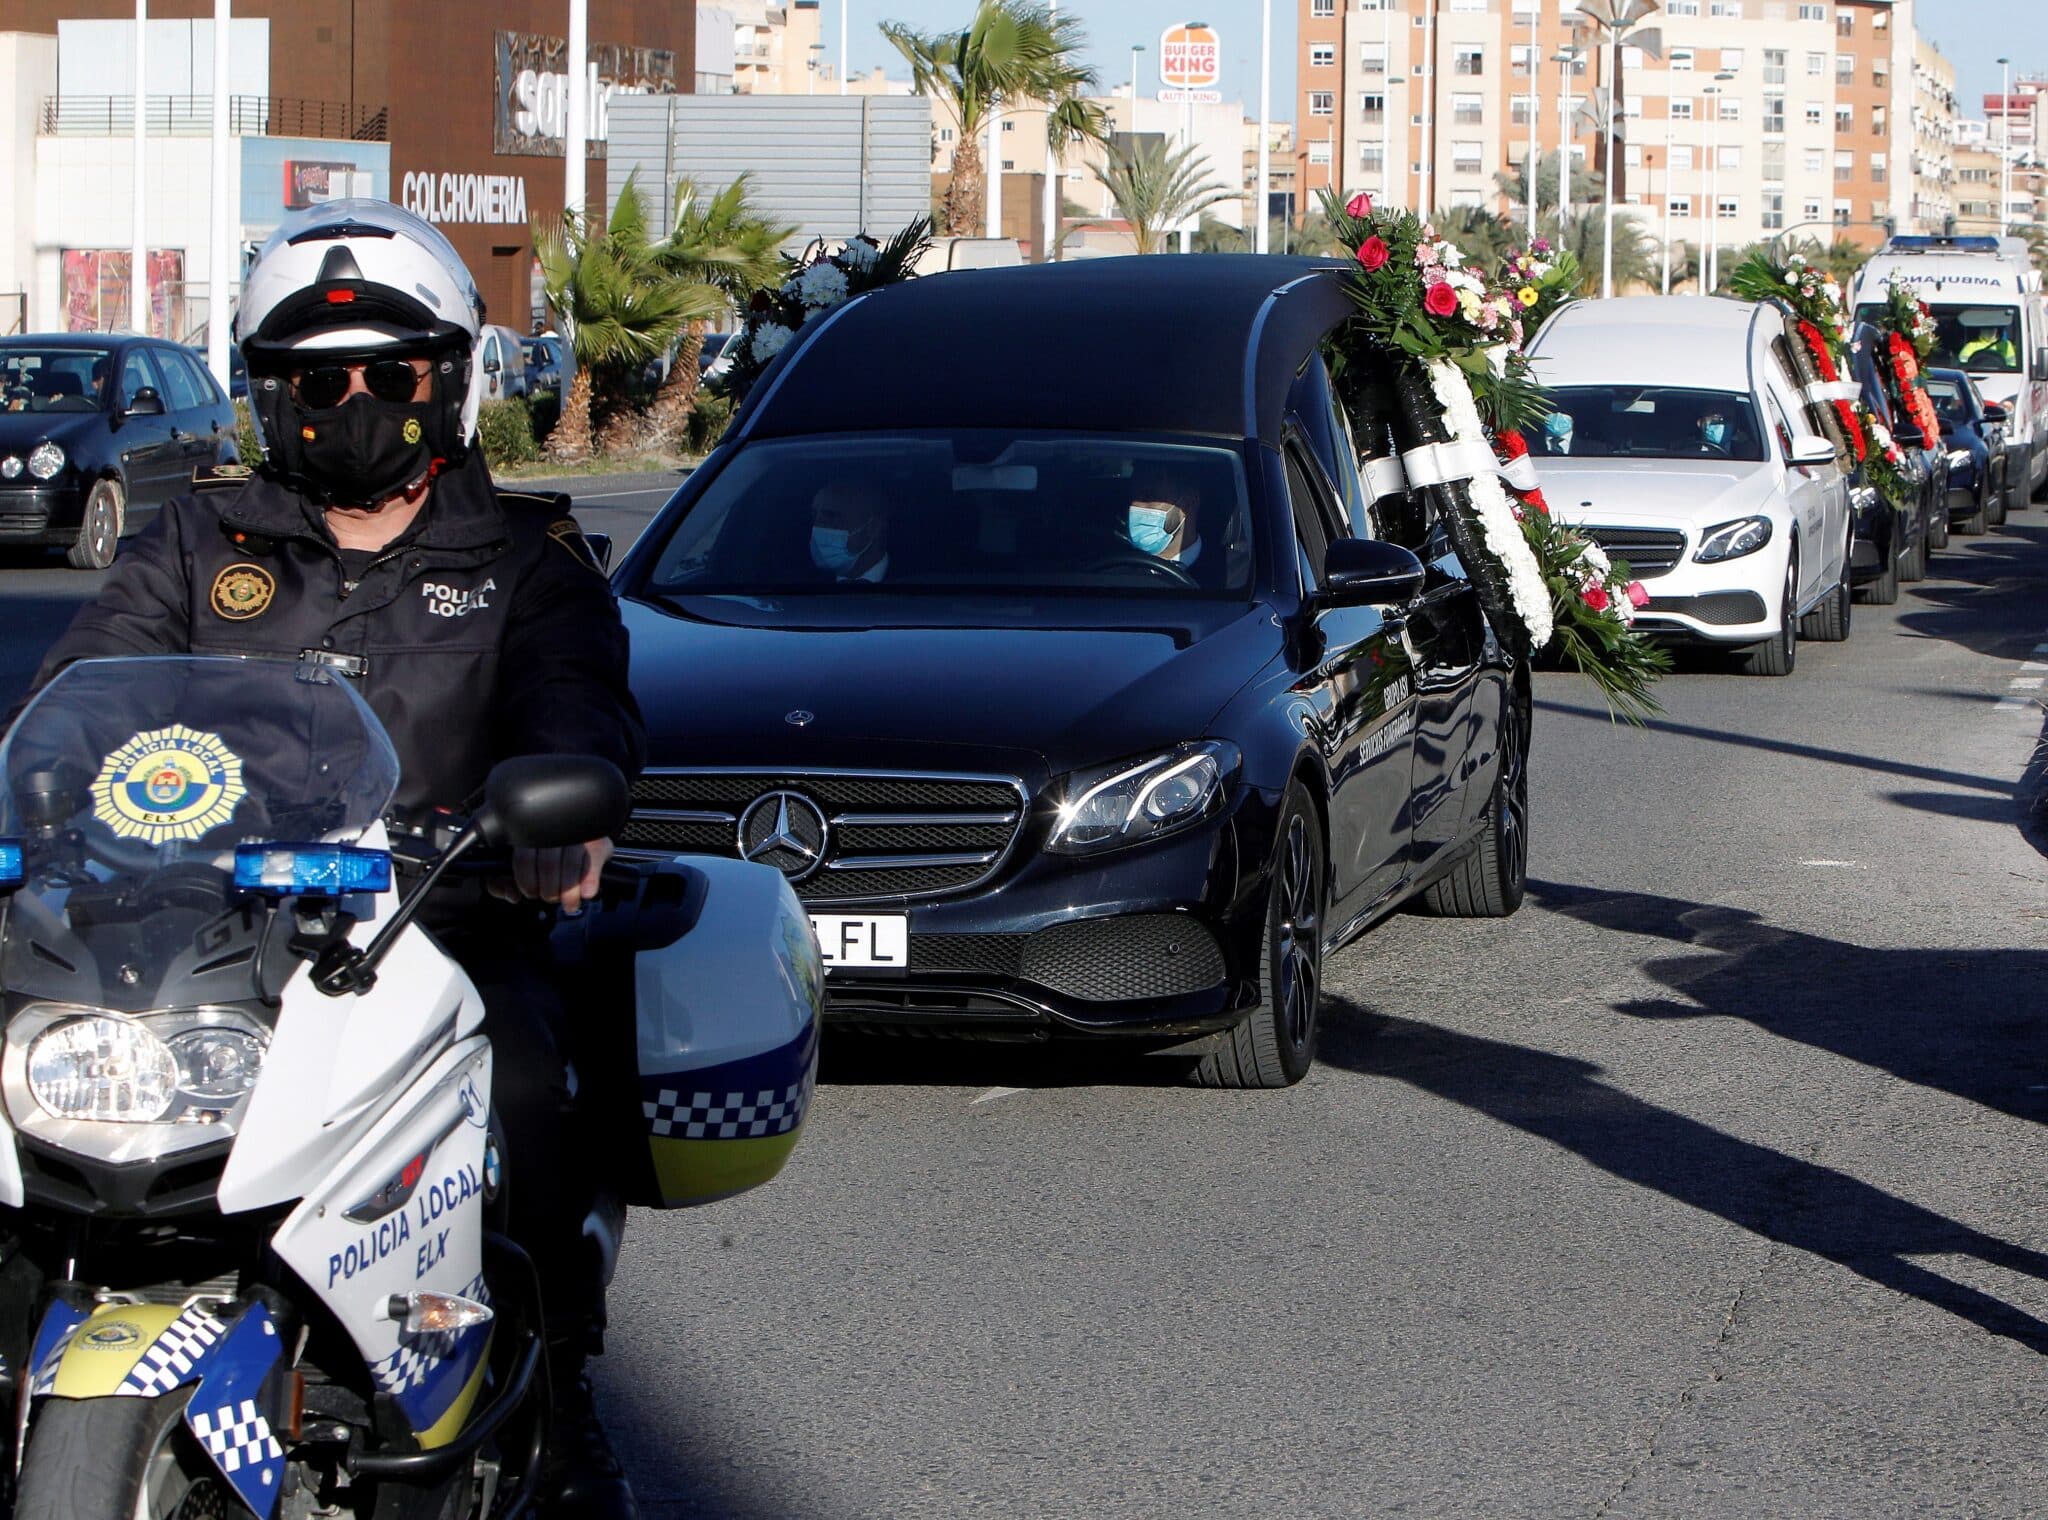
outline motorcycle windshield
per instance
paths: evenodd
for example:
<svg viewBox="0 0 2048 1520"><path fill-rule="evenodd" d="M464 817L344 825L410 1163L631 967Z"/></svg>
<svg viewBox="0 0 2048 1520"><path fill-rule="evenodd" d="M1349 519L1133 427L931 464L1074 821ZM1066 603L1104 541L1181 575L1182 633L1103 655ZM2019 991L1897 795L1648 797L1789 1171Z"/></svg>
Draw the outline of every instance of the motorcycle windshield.
<svg viewBox="0 0 2048 1520"><path fill-rule="evenodd" d="M0 836L23 842L25 882L6 899L0 978L9 994L133 1011L259 996L262 940L272 916L233 886L235 846L244 843L353 843L385 815L399 780L398 760L377 717L341 676L314 665L220 657L94 659L71 665L37 696L0 745Z"/></svg>

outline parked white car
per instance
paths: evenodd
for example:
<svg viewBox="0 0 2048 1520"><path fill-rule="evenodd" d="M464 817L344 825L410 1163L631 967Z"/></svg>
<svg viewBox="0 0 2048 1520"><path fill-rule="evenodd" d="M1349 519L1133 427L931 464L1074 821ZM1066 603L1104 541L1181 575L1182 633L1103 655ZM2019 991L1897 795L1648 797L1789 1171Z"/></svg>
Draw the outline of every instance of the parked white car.
<svg viewBox="0 0 2048 1520"><path fill-rule="evenodd" d="M1553 410L1529 440L1543 492L1558 519L1581 527L1614 558L1626 560L1651 596L1637 627L1665 638L1742 649L1748 671L1772 676L1791 673L1799 636L1831 641L1848 637L1851 612L1850 559L1852 527L1847 486L1828 441L1811 432L1786 353L1786 317L1777 307L1698 297L1633 297L1571 304L1550 319L1530 349Z"/></svg>

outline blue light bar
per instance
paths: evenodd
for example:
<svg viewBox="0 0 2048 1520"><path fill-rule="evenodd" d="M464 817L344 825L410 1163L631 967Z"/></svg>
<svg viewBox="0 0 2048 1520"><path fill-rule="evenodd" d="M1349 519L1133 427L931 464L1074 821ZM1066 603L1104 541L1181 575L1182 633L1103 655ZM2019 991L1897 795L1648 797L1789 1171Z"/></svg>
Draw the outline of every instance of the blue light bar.
<svg viewBox="0 0 2048 1520"><path fill-rule="evenodd" d="M0 890L9 890L21 886L25 880L25 859L23 841L16 839L0 839Z"/></svg>
<svg viewBox="0 0 2048 1520"><path fill-rule="evenodd" d="M240 890L278 897L306 895L329 896L389 890L391 879L391 859L387 852L337 844L260 843L239 845L235 853L235 886Z"/></svg>

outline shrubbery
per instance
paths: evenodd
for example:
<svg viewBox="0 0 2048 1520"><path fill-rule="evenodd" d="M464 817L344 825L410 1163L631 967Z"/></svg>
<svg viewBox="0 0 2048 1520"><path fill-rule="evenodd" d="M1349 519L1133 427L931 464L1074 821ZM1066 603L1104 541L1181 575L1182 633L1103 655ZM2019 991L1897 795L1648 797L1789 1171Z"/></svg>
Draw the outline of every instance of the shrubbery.
<svg viewBox="0 0 2048 1520"><path fill-rule="evenodd" d="M237 399L233 403L237 421L237 437L238 457L241 463L253 467L263 459L264 452L258 440L250 408L246 399Z"/></svg>
<svg viewBox="0 0 2048 1520"><path fill-rule="evenodd" d="M478 441L490 466L494 469L530 463L538 459L540 452L535 433L533 411L525 397L484 403L478 417Z"/></svg>

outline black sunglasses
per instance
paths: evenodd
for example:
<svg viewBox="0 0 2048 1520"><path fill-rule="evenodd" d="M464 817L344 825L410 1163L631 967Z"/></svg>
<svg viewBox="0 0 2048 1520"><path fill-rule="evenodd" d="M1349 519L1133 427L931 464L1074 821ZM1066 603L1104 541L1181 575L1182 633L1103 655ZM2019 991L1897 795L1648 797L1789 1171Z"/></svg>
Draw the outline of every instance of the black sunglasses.
<svg viewBox="0 0 2048 1520"><path fill-rule="evenodd" d="M324 365L299 371L293 383L295 395L300 405L311 410L324 410L339 406L350 390L352 371L360 370L369 393L378 399L390 403L406 403L414 399L421 377L410 359L386 358L365 363Z"/></svg>

